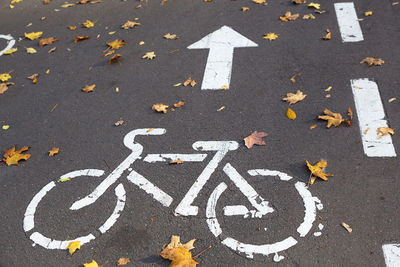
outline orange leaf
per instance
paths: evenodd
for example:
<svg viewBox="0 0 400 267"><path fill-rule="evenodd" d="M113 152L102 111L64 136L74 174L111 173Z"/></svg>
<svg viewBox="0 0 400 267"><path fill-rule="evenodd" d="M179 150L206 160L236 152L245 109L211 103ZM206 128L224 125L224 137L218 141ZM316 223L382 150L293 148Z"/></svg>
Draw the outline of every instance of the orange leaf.
<svg viewBox="0 0 400 267"><path fill-rule="evenodd" d="M59 148L55 147L52 148L52 149L47 152L49 152L49 156L51 157L59 153Z"/></svg>
<svg viewBox="0 0 400 267"><path fill-rule="evenodd" d="M4 151L3 161L9 166L12 165L18 165L18 162L21 160L27 160L32 156L29 154L22 154L30 148L27 146L25 146L21 148L22 149L16 151L15 148L15 146L14 146L8 150Z"/></svg>
<svg viewBox="0 0 400 267"><path fill-rule="evenodd" d="M49 45L53 43L58 41L58 39L54 37L50 37L48 38L44 38L40 39L39 44L40 47L42 47L46 45Z"/></svg>
<svg viewBox="0 0 400 267"><path fill-rule="evenodd" d="M94 91L94 89L96 85L94 84L90 85L86 85L83 89L82 87L82 91L89 93L90 92Z"/></svg>
<svg viewBox="0 0 400 267"><path fill-rule="evenodd" d="M177 108L181 107L186 103L182 101L178 101L180 102L173 104L175 108Z"/></svg>
<svg viewBox="0 0 400 267"><path fill-rule="evenodd" d="M74 42L77 43L79 41L85 40L91 38L88 36L76 36L78 37L74 38Z"/></svg>

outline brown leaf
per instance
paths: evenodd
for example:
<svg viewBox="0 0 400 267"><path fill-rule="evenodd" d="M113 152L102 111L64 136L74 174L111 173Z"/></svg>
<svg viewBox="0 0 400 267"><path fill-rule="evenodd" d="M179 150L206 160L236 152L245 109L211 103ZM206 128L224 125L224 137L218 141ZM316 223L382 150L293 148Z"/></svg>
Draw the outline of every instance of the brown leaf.
<svg viewBox="0 0 400 267"><path fill-rule="evenodd" d="M79 41L90 39L90 36L76 36L78 37L74 38L74 42L77 43Z"/></svg>
<svg viewBox="0 0 400 267"><path fill-rule="evenodd" d="M82 90L83 91L88 93L94 91L94 89L96 85L94 84L90 85L85 85L84 89L83 87Z"/></svg>
<svg viewBox="0 0 400 267"><path fill-rule="evenodd" d="M298 19L299 15L299 13L293 14L292 15L290 11L287 11L284 16L285 17L281 17L279 18L283 21L293 21L297 19Z"/></svg>
<svg viewBox="0 0 400 267"><path fill-rule="evenodd" d="M154 111L165 113L163 114L167 113L167 110L169 106L167 105L165 105L161 103L157 103L152 106L152 110L156 110Z"/></svg>
<svg viewBox="0 0 400 267"><path fill-rule="evenodd" d="M27 78L33 81L31 82L35 84L37 83L37 77L40 75L37 73L33 74L31 76L27 77Z"/></svg>
<svg viewBox="0 0 400 267"><path fill-rule="evenodd" d="M140 26L141 24L141 23L133 21L127 20L121 27L124 29L134 28L136 26Z"/></svg>
<svg viewBox="0 0 400 267"><path fill-rule="evenodd" d="M175 108L177 108L181 107L186 103L182 101L178 101L180 102L173 104Z"/></svg>
<svg viewBox="0 0 400 267"><path fill-rule="evenodd" d="M52 148L52 149L47 152L49 152L49 156L51 157L59 153L59 148L55 147Z"/></svg>
<svg viewBox="0 0 400 267"><path fill-rule="evenodd" d="M344 121L347 127L351 127L351 123L353 118L353 113L351 107L349 107L348 110L348 119L347 117Z"/></svg>
<svg viewBox="0 0 400 267"><path fill-rule="evenodd" d="M115 53L115 50L111 50L107 52L104 56L105 57L106 57L110 55Z"/></svg>
<svg viewBox="0 0 400 267"><path fill-rule="evenodd" d="M363 59L360 63L360 64L365 63L369 64L367 65L369 66L373 66L371 65L377 66L381 66L384 62L385 61L380 58L367 57Z"/></svg>
<svg viewBox="0 0 400 267"><path fill-rule="evenodd" d="M50 0L43 0L44 5L45 4L48 4L52 1Z"/></svg>
<svg viewBox="0 0 400 267"><path fill-rule="evenodd" d="M122 266L127 264L131 261L130 260L129 258L120 258L117 263L117 266Z"/></svg>
<svg viewBox="0 0 400 267"><path fill-rule="evenodd" d="M326 128L330 128L332 125L336 127L338 127L343 121L342 115L339 113L334 113L331 111L325 108L324 113L326 115L322 115L318 116L318 119L327 120L327 124Z"/></svg>
<svg viewBox="0 0 400 267"><path fill-rule="evenodd" d="M264 132L260 132L254 131L251 135L245 138L244 137L245 145L249 150L254 145L266 145L265 141L261 138L268 136L268 134Z"/></svg>
<svg viewBox="0 0 400 267"><path fill-rule="evenodd" d="M113 124L117 127L123 124L124 122L122 119L121 117L120 120Z"/></svg>
<svg viewBox="0 0 400 267"><path fill-rule="evenodd" d="M189 85L190 83L191 87L193 87L198 83L194 82L196 81L194 80L190 77L182 84L185 86Z"/></svg>
<svg viewBox="0 0 400 267"><path fill-rule="evenodd" d="M0 83L0 94L4 94L8 89L8 86L13 85L15 85L15 83L11 82L7 82L3 83Z"/></svg>
<svg viewBox="0 0 400 267"><path fill-rule="evenodd" d="M114 63L119 61L122 56L121 54L115 54L111 57L110 58L108 62L109 64Z"/></svg>
<svg viewBox="0 0 400 267"><path fill-rule="evenodd" d="M117 39L111 42L108 42L107 45L112 49L118 49L124 46L125 45L125 41L123 40L119 40Z"/></svg>
<svg viewBox="0 0 400 267"><path fill-rule="evenodd" d="M50 37L48 38L44 38L40 39L39 44L40 47L44 47L43 46L52 44L57 41L58 41L58 39L54 37Z"/></svg>
<svg viewBox="0 0 400 267"><path fill-rule="evenodd" d="M22 147L21 149L16 151L15 148L15 146L14 146L8 150L4 151L3 161L9 166L12 165L20 165L17 163L21 160L27 160L32 156L29 154L24 154L22 153L30 149L28 148L30 147L26 146Z"/></svg>
<svg viewBox="0 0 400 267"><path fill-rule="evenodd" d="M301 4L306 3L306 0L293 0L291 1L295 4Z"/></svg>
<svg viewBox="0 0 400 267"><path fill-rule="evenodd" d="M292 93L287 93L287 97L286 97L281 100L289 102L290 105L302 101L307 95L302 92L299 90L297 90L296 94Z"/></svg>

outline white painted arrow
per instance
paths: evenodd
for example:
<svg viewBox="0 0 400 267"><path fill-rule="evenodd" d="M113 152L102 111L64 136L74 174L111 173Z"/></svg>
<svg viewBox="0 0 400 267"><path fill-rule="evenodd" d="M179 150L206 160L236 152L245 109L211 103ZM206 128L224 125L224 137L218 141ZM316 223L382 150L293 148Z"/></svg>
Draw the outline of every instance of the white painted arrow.
<svg viewBox="0 0 400 267"><path fill-rule="evenodd" d="M188 49L210 49L205 70L201 89L204 90L209 89L214 90L225 89L229 89L232 69L233 53L235 47L257 47L258 45L227 26L224 26L219 29L209 34L197 42L189 46Z"/></svg>

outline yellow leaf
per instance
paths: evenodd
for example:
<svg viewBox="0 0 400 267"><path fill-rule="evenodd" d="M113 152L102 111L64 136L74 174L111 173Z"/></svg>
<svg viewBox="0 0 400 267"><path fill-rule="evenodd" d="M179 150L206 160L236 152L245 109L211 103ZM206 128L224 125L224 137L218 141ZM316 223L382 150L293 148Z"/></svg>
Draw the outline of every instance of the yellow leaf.
<svg viewBox="0 0 400 267"><path fill-rule="evenodd" d="M303 16L303 19L315 19L315 16L314 15L310 13L311 14L307 14Z"/></svg>
<svg viewBox="0 0 400 267"><path fill-rule="evenodd" d="M6 50L8 51L3 52L3 55L9 55L14 53L18 51L18 48L12 48L10 49Z"/></svg>
<svg viewBox="0 0 400 267"><path fill-rule="evenodd" d="M299 90L297 90L296 94L291 93L287 93L287 97L286 97L281 100L289 102L290 105L302 101L307 95L302 92Z"/></svg>
<svg viewBox="0 0 400 267"><path fill-rule="evenodd" d="M131 261L130 260L129 258L120 258L117 263L117 266L122 266L127 264Z"/></svg>
<svg viewBox="0 0 400 267"><path fill-rule="evenodd" d="M94 27L94 23L92 21L88 20L86 20L83 24L82 22L82 27L87 28L89 28Z"/></svg>
<svg viewBox="0 0 400 267"><path fill-rule="evenodd" d="M248 11L251 9L248 7L241 7L241 10L244 12Z"/></svg>
<svg viewBox="0 0 400 267"><path fill-rule="evenodd" d="M69 250L70 255L72 255L76 250L80 250L80 241L72 241L74 242L70 242L67 247Z"/></svg>
<svg viewBox="0 0 400 267"><path fill-rule="evenodd" d="M108 42L107 45L112 49L118 49L124 46L125 45L125 41L123 40L119 40L117 39L111 42Z"/></svg>
<svg viewBox="0 0 400 267"><path fill-rule="evenodd" d="M308 5L309 8L320 9L320 4L316 3L313 3L313 2Z"/></svg>
<svg viewBox="0 0 400 267"><path fill-rule="evenodd" d="M177 267L195 267L198 263L193 260L191 254L189 250L194 249L193 244L195 240L196 239L194 239L190 241L183 245L180 241L180 237L178 236L172 236L171 238L171 242L166 246L160 254L163 258L168 259L172 261L170 265L170 266Z"/></svg>
<svg viewBox="0 0 400 267"><path fill-rule="evenodd" d="M385 61L380 58L367 57L363 59L360 63L360 64L365 63L369 64L367 65L369 66L373 66L371 65L377 66L381 66L384 62Z"/></svg>
<svg viewBox="0 0 400 267"><path fill-rule="evenodd" d="M11 3L12 4L21 2L24 0L12 0Z"/></svg>
<svg viewBox="0 0 400 267"><path fill-rule="evenodd" d="M177 87L182 85L182 83L178 83L173 85L175 87Z"/></svg>
<svg viewBox="0 0 400 267"><path fill-rule="evenodd" d="M5 82L12 78L10 74L8 73L4 73L0 74L0 80L3 82Z"/></svg>
<svg viewBox="0 0 400 267"><path fill-rule="evenodd" d="M171 40L175 39L178 39L179 37L178 38L176 34L172 34L168 33L163 36L165 39L173 39Z"/></svg>
<svg viewBox="0 0 400 267"><path fill-rule="evenodd" d="M390 103L396 100L398 98L392 97L394 98L391 98L387 101Z"/></svg>
<svg viewBox="0 0 400 267"><path fill-rule="evenodd" d="M77 5L74 3L68 3L61 5L62 8L66 8L71 7Z"/></svg>
<svg viewBox="0 0 400 267"><path fill-rule="evenodd" d="M394 130L392 128L386 127L380 127L377 129L378 139L383 138L381 137L389 134L394 135Z"/></svg>
<svg viewBox="0 0 400 267"><path fill-rule="evenodd" d="M332 174L324 173L322 169L327 167L328 166L327 161L321 160L322 161L318 161L314 166L312 165L307 161L306 162L307 166L311 172L311 174L322 179L327 181L328 180L327 176L333 176Z"/></svg>
<svg viewBox="0 0 400 267"><path fill-rule="evenodd" d="M52 149L48 151L49 153L49 155L50 157L55 155L59 153L59 148L55 147L52 148Z"/></svg>
<svg viewBox="0 0 400 267"><path fill-rule="evenodd" d="M90 37L88 36L76 36L78 37L74 38L74 42L77 43L78 41L90 39Z"/></svg>
<svg viewBox="0 0 400 267"><path fill-rule="evenodd" d="M92 260L92 262L90 263L86 263L82 265L85 267L98 267L98 265L96 261Z"/></svg>
<svg viewBox="0 0 400 267"><path fill-rule="evenodd" d="M296 113L291 109L289 107L286 113L287 118L291 119L292 120L296 119Z"/></svg>
<svg viewBox="0 0 400 267"><path fill-rule="evenodd" d="M10 9L12 9L16 7L13 5L9 5Z"/></svg>
<svg viewBox="0 0 400 267"><path fill-rule="evenodd" d="M251 1L257 4L261 4L266 3L266 0L253 0Z"/></svg>
<svg viewBox="0 0 400 267"><path fill-rule="evenodd" d="M138 44L141 46L145 44L145 42L144 41L140 41Z"/></svg>
<svg viewBox="0 0 400 267"><path fill-rule="evenodd" d="M88 93L94 91L94 89L96 85L94 84L90 85L85 85L84 89L83 87L82 90L83 91Z"/></svg>
<svg viewBox="0 0 400 267"><path fill-rule="evenodd" d="M31 40L34 40L40 38L42 36L43 32L30 32L32 33L27 33L23 34L25 35L25 38L27 38Z"/></svg>
<svg viewBox="0 0 400 267"><path fill-rule="evenodd" d="M153 50L152 52L148 52L144 55L142 57L143 59L147 59L146 58L150 60L154 59L156 56L155 52Z"/></svg>
<svg viewBox="0 0 400 267"><path fill-rule="evenodd" d="M332 125L336 127L338 127L343 121L342 115L339 113L334 113L331 111L325 108L324 113L326 115L322 115L318 116L318 119L326 120L327 121L327 125L326 128L330 128Z"/></svg>
<svg viewBox="0 0 400 267"><path fill-rule="evenodd" d="M29 154L22 154L30 148L27 146L25 146L21 148L22 149L16 151L15 148L15 146L14 146L8 150L4 151L3 161L9 166L12 165L18 165L18 162L21 160L27 160L32 156Z"/></svg>
<svg viewBox="0 0 400 267"><path fill-rule="evenodd" d="M11 127L8 125L3 125L2 128L3 130L7 130Z"/></svg>
<svg viewBox="0 0 400 267"><path fill-rule="evenodd" d="M331 38L331 33L329 29L326 30L327 34L326 34L321 38L324 40L330 40Z"/></svg>
<svg viewBox="0 0 400 267"><path fill-rule="evenodd" d="M352 229L349 225L344 222L341 223L341 224L350 234L352 231Z"/></svg>
<svg viewBox="0 0 400 267"><path fill-rule="evenodd" d="M29 47L27 48L26 49L27 53L29 54L33 54L37 53L36 49L32 48L33 47Z"/></svg>
<svg viewBox="0 0 400 267"><path fill-rule="evenodd" d="M363 15L368 16L372 16L373 12L371 11L367 11L363 13L365 14Z"/></svg>
<svg viewBox="0 0 400 267"><path fill-rule="evenodd" d="M271 41L277 39L278 37L278 35L274 33L265 33L263 39L267 39Z"/></svg>
<svg viewBox="0 0 400 267"><path fill-rule="evenodd" d="M169 106L167 105L165 105L161 103L156 103L158 104L155 104L152 106L152 110L156 110L154 111L165 113L163 114L167 113L167 110Z"/></svg>
<svg viewBox="0 0 400 267"><path fill-rule="evenodd" d="M310 126L309 129L311 130L317 127L317 124L314 124Z"/></svg>

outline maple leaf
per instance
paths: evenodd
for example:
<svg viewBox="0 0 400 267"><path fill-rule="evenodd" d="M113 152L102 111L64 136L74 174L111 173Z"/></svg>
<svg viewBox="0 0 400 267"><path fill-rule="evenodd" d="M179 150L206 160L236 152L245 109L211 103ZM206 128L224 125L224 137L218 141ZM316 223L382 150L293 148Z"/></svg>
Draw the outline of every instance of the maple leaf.
<svg viewBox="0 0 400 267"><path fill-rule="evenodd" d="M118 61L119 61L122 56L121 54L116 54L112 56L111 56L108 62L109 64L114 63Z"/></svg>
<svg viewBox="0 0 400 267"><path fill-rule="evenodd" d="M29 47L27 48L26 49L27 53L29 54L33 54L37 53L36 49L32 48L33 47Z"/></svg>
<svg viewBox="0 0 400 267"><path fill-rule="evenodd" d="M74 38L74 42L77 43L79 41L90 39L90 36L76 36L78 37Z"/></svg>
<svg viewBox="0 0 400 267"><path fill-rule="evenodd" d="M163 36L165 39L173 39L171 40L175 39L179 39L179 38L176 34L172 34L168 33Z"/></svg>
<svg viewBox="0 0 400 267"><path fill-rule="evenodd" d="M377 130L378 139L383 138L381 137L389 134L394 135L394 130L392 128L386 127L379 127Z"/></svg>
<svg viewBox="0 0 400 267"><path fill-rule="evenodd" d="M380 58L367 57L363 59L360 63L360 64L365 63L369 64L367 65L369 66L373 66L371 65L377 66L381 66L384 62L385 61Z"/></svg>
<svg viewBox="0 0 400 267"><path fill-rule="evenodd" d="M333 175L328 173L324 173L322 169L327 167L328 166L327 161L321 160L322 161L318 161L314 166L312 165L307 161L306 162L307 166L311 172L311 174L322 179L327 181L328 180L327 176L333 176Z"/></svg>
<svg viewBox="0 0 400 267"><path fill-rule="evenodd" d="M351 124L353 117L353 113L351 107L349 107L348 110L348 119L347 117L344 121L347 127L350 127L351 125Z"/></svg>
<svg viewBox="0 0 400 267"><path fill-rule="evenodd" d="M90 85L85 85L84 89L83 87L82 90L83 91L88 93L94 91L94 89L96 85L94 84Z"/></svg>
<svg viewBox="0 0 400 267"><path fill-rule="evenodd" d="M127 264L131 261L130 260L129 258L120 258L117 263L117 266L122 266Z"/></svg>
<svg viewBox="0 0 400 267"><path fill-rule="evenodd" d="M327 109L324 109L324 114L326 115L322 115L318 116L318 119L327 120L327 124L326 128L330 128L332 125L336 127L338 127L343 121L342 115L339 113L334 113L331 111Z"/></svg>
<svg viewBox="0 0 400 267"><path fill-rule="evenodd" d="M255 145L266 145L265 141L261 138L268 136L268 134L264 132L259 132L255 131L250 135L243 139L245 142L245 146L249 149Z"/></svg>
<svg viewBox="0 0 400 267"><path fill-rule="evenodd" d="M89 28L94 27L94 23L92 21L88 20L86 20L83 24L82 22L82 27L85 28Z"/></svg>
<svg viewBox="0 0 400 267"><path fill-rule="evenodd" d="M27 38L31 40L34 40L40 38L42 36L43 32L32 32L30 33L24 33L25 38Z"/></svg>
<svg viewBox="0 0 400 267"><path fill-rule="evenodd" d="M285 17L281 17L279 18L283 21L293 21L297 19L298 19L299 15L299 13L293 14L292 15L290 11L287 11L284 16Z"/></svg>
<svg viewBox="0 0 400 267"><path fill-rule="evenodd" d="M163 114L167 113L167 110L169 106L161 103L157 103L152 106L152 110L156 110L154 111L165 113Z"/></svg>
<svg viewBox="0 0 400 267"><path fill-rule="evenodd" d="M32 156L29 154L24 154L22 153L30 149L29 148L28 146L25 146L18 150L15 150L15 146L14 146L8 150L4 151L3 161L9 166L12 165L20 165L17 163L21 160L27 160Z"/></svg>
<svg viewBox="0 0 400 267"><path fill-rule="evenodd" d="M190 250L194 248L193 244L195 241L195 239L191 240L185 244L180 243L180 237L178 236L172 235L170 243L166 246L165 246L160 254L160 256L164 258L172 261L170 265L170 266L181 267L195 267L198 263L193 260L191 255Z"/></svg>
<svg viewBox="0 0 400 267"><path fill-rule="evenodd" d="M153 50L152 52L148 52L144 55L142 57L143 59L147 59L146 58L150 60L154 59L156 56L155 52Z"/></svg>
<svg viewBox="0 0 400 267"><path fill-rule="evenodd" d="M10 55L18 51L18 48L11 48L6 51L1 54L5 55Z"/></svg>
<svg viewBox="0 0 400 267"><path fill-rule="evenodd" d="M76 250L80 250L80 241L72 241L74 242L70 242L67 247L69 250L70 255L73 255L71 254L75 253Z"/></svg>
<svg viewBox="0 0 400 267"><path fill-rule="evenodd" d="M49 156L51 157L59 153L59 148L55 147L52 148L52 149L47 152L49 152Z"/></svg>
<svg viewBox="0 0 400 267"><path fill-rule="evenodd" d="M49 45L57 41L60 41L56 38L54 37L50 37L48 38L42 38L39 42L39 46L42 47L46 45Z"/></svg>
<svg viewBox="0 0 400 267"><path fill-rule="evenodd" d="M251 1L257 4L264 4L262 3L266 4L266 0L253 0Z"/></svg>
<svg viewBox="0 0 400 267"><path fill-rule="evenodd" d="M296 117L296 114L292 109L288 108L286 114L287 118L291 119L292 120L296 119L297 115Z"/></svg>
<svg viewBox="0 0 400 267"><path fill-rule="evenodd" d="M290 105L302 101L307 95L302 92L299 90L297 90L296 94L291 93L287 93L287 97L286 97L281 100L289 102Z"/></svg>
<svg viewBox="0 0 400 267"><path fill-rule="evenodd" d="M179 102L172 105L176 108L182 107L185 103L186 102L180 101L179 101Z"/></svg>
<svg viewBox="0 0 400 267"><path fill-rule="evenodd" d="M273 40L277 39L278 37L278 35L274 33L265 33L263 39L267 39L271 41L270 42Z"/></svg>
<svg viewBox="0 0 400 267"><path fill-rule="evenodd" d="M134 28L136 26L140 26L141 24L141 23L133 21L127 20L121 27L124 29Z"/></svg>
<svg viewBox="0 0 400 267"><path fill-rule="evenodd" d="M12 79L12 76L8 73L3 73L1 74L0 75L0 79L2 82L6 82L10 79Z"/></svg>
<svg viewBox="0 0 400 267"><path fill-rule="evenodd" d="M316 3L313 3L313 2L308 5L309 8L313 8L319 10L320 8L320 4Z"/></svg>
<svg viewBox="0 0 400 267"><path fill-rule="evenodd" d="M94 260L91 261L93 262L83 264L84 267L99 267L96 261Z"/></svg>
<svg viewBox="0 0 400 267"><path fill-rule="evenodd" d="M327 34L326 34L321 38L324 40L330 40L331 38L331 31L328 29L326 30Z"/></svg>
<svg viewBox="0 0 400 267"><path fill-rule="evenodd" d="M124 46L125 45L125 41L123 40L119 40L117 39L111 42L108 42L107 45L112 49L118 49Z"/></svg>
<svg viewBox="0 0 400 267"><path fill-rule="evenodd" d="M37 77L40 75L37 73L33 74L31 76L27 77L27 78L33 81L31 82L34 84L38 83L37 82Z"/></svg>

